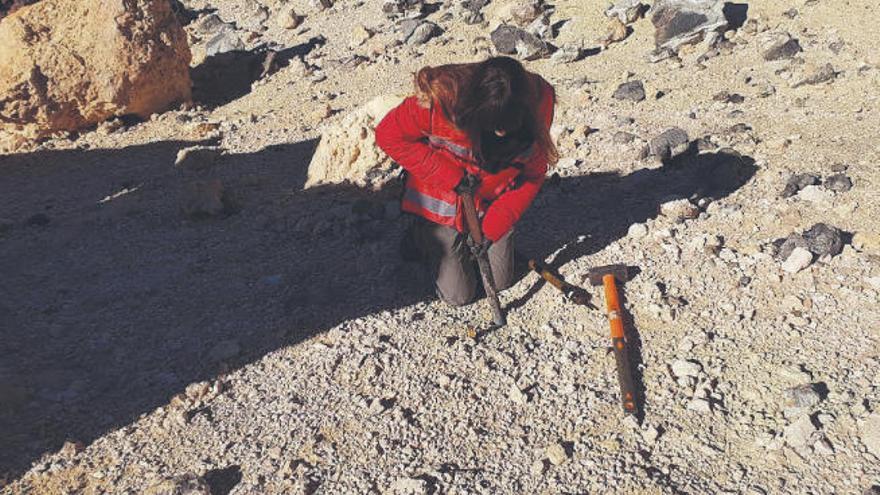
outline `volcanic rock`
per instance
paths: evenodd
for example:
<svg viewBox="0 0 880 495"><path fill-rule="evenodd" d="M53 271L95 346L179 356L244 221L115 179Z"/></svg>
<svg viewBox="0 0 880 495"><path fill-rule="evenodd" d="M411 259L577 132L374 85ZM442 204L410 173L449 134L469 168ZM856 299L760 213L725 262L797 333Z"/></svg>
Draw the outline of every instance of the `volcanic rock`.
<svg viewBox="0 0 880 495"><path fill-rule="evenodd" d="M635 102L643 101L646 96L644 87L642 82L638 80L633 80L621 84L615 91L612 96L616 99L621 100L627 100Z"/></svg>
<svg viewBox="0 0 880 495"><path fill-rule="evenodd" d="M765 43L763 50L763 58L768 61L773 61L783 59L790 59L802 51L801 45L798 40L793 38L786 33L782 33L775 36Z"/></svg>

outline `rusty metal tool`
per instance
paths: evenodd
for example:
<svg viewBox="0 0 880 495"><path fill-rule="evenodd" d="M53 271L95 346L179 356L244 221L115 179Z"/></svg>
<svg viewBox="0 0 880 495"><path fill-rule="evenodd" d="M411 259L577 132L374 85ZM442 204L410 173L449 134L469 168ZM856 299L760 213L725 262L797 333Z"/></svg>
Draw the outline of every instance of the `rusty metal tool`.
<svg viewBox="0 0 880 495"><path fill-rule="evenodd" d="M464 209L465 221L472 245L476 247L483 246L485 242L481 226L476 210L476 205L474 199L474 192L478 180L472 176L468 176L469 184L460 184L457 189ZM493 313L493 322L496 327L506 326L506 317L500 305L497 293L495 282L488 255L488 251L479 249L474 252L482 279L484 288Z"/></svg>
<svg viewBox="0 0 880 495"><path fill-rule="evenodd" d="M534 271L550 284L562 292L565 298L577 304L583 305L592 309L598 309L591 301L590 294L582 288L568 283L559 276L552 272L538 260L530 259L528 263L530 269Z"/></svg>
<svg viewBox="0 0 880 495"><path fill-rule="evenodd" d="M592 286L604 285L607 313L611 331L612 346L615 357L621 395L621 401L626 414L637 414L637 408L634 383L625 334L621 308L617 286L617 282L623 283L629 281L629 273L627 266L617 264L593 268L589 272L588 277Z"/></svg>

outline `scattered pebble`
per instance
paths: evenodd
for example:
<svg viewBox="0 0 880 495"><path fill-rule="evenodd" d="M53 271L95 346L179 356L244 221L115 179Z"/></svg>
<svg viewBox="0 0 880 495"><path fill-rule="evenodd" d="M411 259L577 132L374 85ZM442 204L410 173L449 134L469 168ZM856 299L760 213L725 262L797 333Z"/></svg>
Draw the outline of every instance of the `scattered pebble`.
<svg viewBox="0 0 880 495"><path fill-rule="evenodd" d="M613 94L614 99L625 100L636 102L643 101L646 97L645 89L642 82L638 80L634 80L620 84Z"/></svg>
<svg viewBox="0 0 880 495"><path fill-rule="evenodd" d="M813 255L810 251L801 247L795 247L782 265L782 269L789 273L796 273L808 267L812 263Z"/></svg>
<svg viewBox="0 0 880 495"><path fill-rule="evenodd" d="M563 444L558 443L549 446L545 448L545 456L555 467L565 463L569 460L569 455Z"/></svg>

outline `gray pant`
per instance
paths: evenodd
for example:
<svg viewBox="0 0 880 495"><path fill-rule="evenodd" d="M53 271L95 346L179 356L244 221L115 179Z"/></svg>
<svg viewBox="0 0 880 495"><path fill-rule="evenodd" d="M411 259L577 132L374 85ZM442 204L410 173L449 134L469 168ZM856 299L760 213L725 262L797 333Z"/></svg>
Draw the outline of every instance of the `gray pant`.
<svg viewBox="0 0 880 495"><path fill-rule="evenodd" d="M482 281L476 262L472 256L464 235L452 228L436 224L418 217L413 226L412 234L416 247L427 261L433 275L438 296L447 303L454 306L463 306L475 301L479 285ZM497 291L509 288L514 282L514 249L511 231L489 247L489 259Z"/></svg>

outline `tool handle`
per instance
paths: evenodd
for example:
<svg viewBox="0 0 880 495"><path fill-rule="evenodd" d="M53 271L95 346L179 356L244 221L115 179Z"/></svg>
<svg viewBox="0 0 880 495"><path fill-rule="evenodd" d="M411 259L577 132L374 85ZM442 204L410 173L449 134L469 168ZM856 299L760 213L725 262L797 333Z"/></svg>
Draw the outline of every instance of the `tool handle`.
<svg viewBox="0 0 880 495"><path fill-rule="evenodd" d="M568 284L561 280L548 270L542 264L536 260L529 260L529 267L549 283L564 293L570 288Z"/></svg>
<svg viewBox="0 0 880 495"><path fill-rule="evenodd" d="M611 329L611 335L612 339L617 338L624 338L624 330L617 287L615 278L612 274L603 275L603 283L605 295L607 314Z"/></svg>
<svg viewBox="0 0 880 495"><path fill-rule="evenodd" d="M603 281L608 319L611 331L612 346L615 357L619 383L621 392L621 402L626 413L631 414L636 414L635 390L627 344L625 337L623 321L618 292L614 275L608 274L603 276Z"/></svg>
<svg viewBox="0 0 880 495"><path fill-rule="evenodd" d="M484 239L480 222L477 215L473 193L470 191L462 191L460 196L464 211L465 222L470 236L475 243L482 244Z"/></svg>
<svg viewBox="0 0 880 495"><path fill-rule="evenodd" d="M636 414L635 389L631 369L627 345L624 338L613 338L612 342L621 394L621 402L625 412L629 414Z"/></svg>
<svg viewBox="0 0 880 495"><path fill-rule="evenodd" d="M501 308L496 289L494 278L488 257L488 253L484 253L480 256L477 256L477 262L487 297L493 312L493 321L496 326L506 326L506 318ZM469 234L474 242L481 244L484 242L484 238L476 210L473 194L471 190L464 190L459 193L464 210L464 215Z"/></svg>

